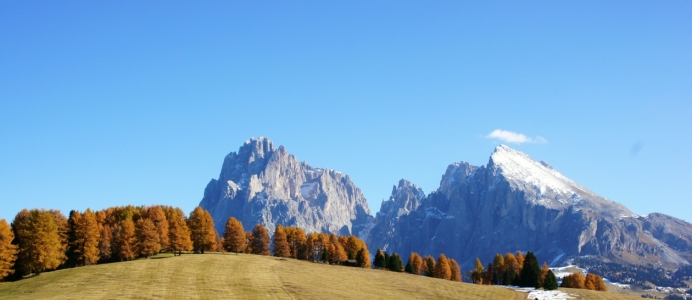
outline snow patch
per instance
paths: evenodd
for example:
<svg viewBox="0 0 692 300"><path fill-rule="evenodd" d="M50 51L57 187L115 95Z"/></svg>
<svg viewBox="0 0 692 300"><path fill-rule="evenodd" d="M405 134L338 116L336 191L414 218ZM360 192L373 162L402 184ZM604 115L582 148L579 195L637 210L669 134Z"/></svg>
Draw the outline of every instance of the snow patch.
<svg viewBox="0 0 692 300"><path fill-rule="evenodd" d="M527 299L535 300L533 299L545 300L549 299L556 300L560 300L575 299L576 295L557 290L548 291L544 290L540 290L533 288L524 288L513 286L507 286L507 288L513 289L519 292L523 292L528 294Z"/></svg>

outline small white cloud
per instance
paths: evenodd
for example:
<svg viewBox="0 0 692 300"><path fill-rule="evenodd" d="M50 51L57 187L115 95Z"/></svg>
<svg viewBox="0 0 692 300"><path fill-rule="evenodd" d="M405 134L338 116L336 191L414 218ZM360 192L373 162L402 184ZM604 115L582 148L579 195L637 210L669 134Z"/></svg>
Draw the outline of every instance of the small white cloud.
<svg viewBox="0 0 692 300"><path fill-rule="evenodd" d="M540 136L536 136L534 139L523 134L518 133L500 129L496 129L486 136L484 137L491 139L496 139L506 143L522 144L523 143L538 143L540 144L547 143L546 139Z"/></svg>

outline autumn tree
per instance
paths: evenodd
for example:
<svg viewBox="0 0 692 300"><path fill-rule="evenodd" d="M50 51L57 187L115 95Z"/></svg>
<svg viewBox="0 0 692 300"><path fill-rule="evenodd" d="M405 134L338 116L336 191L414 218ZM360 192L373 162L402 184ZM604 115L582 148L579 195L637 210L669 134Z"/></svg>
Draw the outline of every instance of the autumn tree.
<svg viewBox="0 0 692 300"><path fill-rule="evenodd" d="M290 248L287 239L286 233L281 225L277 225L275 230L273 239L274 243L274 256L279 257L290 257Z"/></svg>
<svg viewBox="0 0 692 300"><path fill-rule="evenodd" d="M270 240L268 232L265 226L261 224L256 224L252 231L252 235L251 246L253 254L266 255L271 255L270 250Z"/></svg>
<svg viewBox="0 0 692 300"><path fill-rule="evenodd" d="M403 263L398 253L395 253L390 256L389 255L387 266L390 271L401 272L403 271Z"/></svg>
<svg viewBox="0 0 692 300"><path fill-rule="evenodd" d="M539 279L539 283L542 287L544 286L544 282L548 272L550 269L547 263L545 261L541 268L540 273Z"/></svg>
<svg viewBox="0 0 692 300"><path fill-rule="evenodd" d="M546 290L556 290L558 287L557 279L553 272L549 269L544 280L543 284L543 288Z"/></svg>
<svg viewBox="0 0 692 300"><path fill-rule="evenodd" d="M133 221L130 219L124 219L118 224L116 234L115 233L116 239L117 257L122 261L128 261L136 257L136 246L135 227Z"/></svg>
<svg viewBox="0 0 692 300"><path fill-rule="evenodd" d="M242 223L234 217L231 217L226 221L223 243L225 249L230 252L234 252L237 254L245 249L246 245L246 235Z"/></svg>
<svg viewBox="0 0 692 300"><path fill-rule="evenodd" d="M504 258L504 265L503 285L514 285L520 271L520 268L515 256L511 252L507 252Z"/></svg>
<svg viewBox="0 0 692 300"><path fill-rule="evenodd" d="M423 261L421 257L418 253L414 252L411 252L410 256L409 256L407 265L410 265L411 269L409 273L417 275L420 275L423 263Z"/></svg>
<svg viewBox="0 0 692 300"><path fill-rule="evenodd" d="M169 223L163 210L162 206L153 206L148 209L148 217L153 223L157 233L160 246L159 249L169 249Z"/></svg>
<svg viewBox="0 0 692 300"><path fill-rule="evenodd" d="M159 235L156 227L151 219L147 218L140 218L136 224L137 248L137 252L138 254L147 258L158 253L161 248L161 244L159 239Z"/></svg>
<svg viewBox="0 0 692 300"><path fill-rule="evenodd" d="M493 280L494 284L503 284L503 278L505 270L504 262L504 258L501 254L497 253L493 261Z"/></svg>
<svg viewBox="0 0 692 300"><path fill-rule="evenodd" d="M434 272L436 264L435 260L432 256L426 255L424 259L423 258L424 264L423 263L424 271L424 275L430 277L434 277Z"/></svg>
<svg viewBox="0 0 692 300"><path fill-rule="evenodd" d="M338 237L332 233L329 237L329 243L328 247L329 261L332 264L341 264L348 259L348 257L343 247L339 241Z"/></svg>
<svg viewBox="0 0 692 300"><path fill-rule="evenodd" d="M474 270L471 271L471 275L473 283L478 284L483 284L483 272L485 269L482 263L479 258L476 258L476 259L474 263Z"/></svg>
<svg viewBox="0 0 692 300"><path fill-rule="evenodd" d="M521 251L517 251L515 255L518 267L519 267L517 271L517 275L519 275L522 268L523 268L524 264L525 258Z"/></svg>
<svg viewBox="0 0 692 300"><path fill-rule="evenodd" d="M216 240L217 236L214 227L214 222L209 212L198 206L190 213L189 224L190 232L194 251L197 253L203 253L206 251L214 251L216 248Z"/></svg>
<svg viewBox="0 0 692 300"><path fill-rule="evenodd" d="M367 248L362 248L357 252L356 259L357 265L362 268L370 268L371 265L369 259L369 254Z"/></svg>
<svg viewBox="0 0 692 300"><path fill-rule="evenodd" d="M444 254L440 254L437 260L437 263L434 269L434 277L449 280L451 279L451 267L449 263L449 262Z"/></svg>
<svg viewBox="0 0 692 300"><path fill-rule="evenodd" d="M483 284L488 285L492 285L493 283L493 273L494 275L493 265L492 263L488 263L487 267L483 276Z"/></svg>
<svg viewBox="0 0 692 300"><path fill-rule="evenodd" d="M252 247L253 237L252 233L251 231L247 231L246 233L245 231L246 237L246 247L243 252L244 253L249 254L253 253Z"/></svg>
<svg viewBox="0 0 692 300"><path fill-rule="evenodd" d="M58 229L51 213L43 209L40 210L34 209L30 211L23 209L16 217L12 224L13 229L18 248L17 265L23 274L38 273L57 268L64 260L64 248L62 244Z"/></svg>
<svg viewBox="0 0 692 300"><path fill-rule="evenodd" d="M14 273L14 264L17 258L17 246L11 243L14 239L14 235L10 227L5 219L0 219L0 280Z"/></svg>
<svg viewBox="0 0 692 300"><path fill-rule="evenodd" d="M384 269L386 265L385 257L384 254L381 249L378 248L374 259L373 264L375 267L376 268Z"/></svg>
<svg viewBox="0 0 692 300"><path fill-rule="evenodd" d="M110 260L112 253L112 232L111 227L106 223L102 228L100 233L99 252L101 260L106 261Z"/></svg>
<svg viewBox="0 0 692 300"><path fill-rule="evenodd" d="M588 273L585 278L584 285L585 288L590 290L601 291L607 291L606 285L605 284L603 278L597 275L592 273Z"/></svg>
<svg viewBox="0 0 692 300"><path fill-rule="evenodd" d="M290 252L290 257L295 259L304 260L308 260L309 255L307 245L307 237L305 233L301 228L295 227L284 227L284 231L286 232L287 240L289 246Z"/></svg>
<svg viewBox="0 0 692 300"><path fill-rule="evenodd" d="M520 272L519 280L518 285L522 287L530 287L539 288L540 284L539 280L541 271L536 257L533 252L529 251L526 255L524 259L523 267Z"/></svg>
<svg viewBox="0 0 692 300"><path fill-rule="evenodd" d="M461 272L460 266L458 264L456 260L452 259L448 259L448 260L450 264L451 275L450 280L453 281L461 282L462 281Z"/></svg>
<svg viewBox="0 0 692 300"><path fill-rule="evenodd" d="M571 288L584 289L585 287L585 278L582 274L581 272L575 272L563 278L562 283L559 287Z"/></svg>
<svg viewBox="0 0 692 300"><path fill-rule="evenodd" d="M170 251L171 249L175 255L176 250L180 256L183 251L188 251L192 249L191 234L186 222L184 213L178 208L172 209L167 210L167 220L169 225L168 229L169 243Z"/></svg>
<svg viewBox="0 0 692 300"><path fill-rule="evenodd" d="M69 221L72 233L70 235L70 247L72 254L72 258L75 264L84 266L95 264L99 259L99 242L101 234L100 234L95 215L89 208L82 214L76 211L71 212Z"/></svg>
<svg viewBox="0 0 692 300"><path fill-rule="evenodd" d="M67 258L65 254L68 248L68 234L69 228L68 224L67 219L59 210L55 210L51 209L48 211L52 217L54 222L58 229L58 233L60 240L60 266L66 262Z"/></svg>

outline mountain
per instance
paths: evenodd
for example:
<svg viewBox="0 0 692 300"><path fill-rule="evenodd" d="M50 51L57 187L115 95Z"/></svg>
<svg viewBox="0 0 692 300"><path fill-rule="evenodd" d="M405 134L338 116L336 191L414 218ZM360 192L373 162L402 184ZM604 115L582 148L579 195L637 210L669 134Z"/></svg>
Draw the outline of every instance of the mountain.
<svg viewBox="0 0 692 300"><path fill-rule="evenodd" d="M374 220L367 227L363 237L371 249L381 248L407 256L411 251L435 256L442 252L456 259L466 268L471 266L476 257L487 263L492 261L494 254L518 250L535 252L540 259L554 265L577 258L587 258L623 264L663 266L673 268L692 262L692 224L663 214L636 215L622 205L604 198L560 174L545 162L535 160L521 152L500 144L493 152L487 165L478 167L462 162L449 165L441 180L439 188L425 196L422 190L406 180L401 180L393 190L389 200L384 201Z"/></svg>
<svg viewBox="0 0 692 300"><path fill-rule="evenodd" d="M339 234L352 234L360 232L372 218L368 205L359 188L351 181L349 176L337 171L312 167L304 162L300 162L281 145L277 150L269 139L261 137L249 139L237 152L232 152L225 157L218 180L213 178L207 185L204 196L199 205L210 212L214 220L217 232L223 234L226 222L229 217L235 217L243 223L246 231L250 231L258 223L266 226L271 234L278 223L287 226L297 226L308 232L327 232Z"/></svg>

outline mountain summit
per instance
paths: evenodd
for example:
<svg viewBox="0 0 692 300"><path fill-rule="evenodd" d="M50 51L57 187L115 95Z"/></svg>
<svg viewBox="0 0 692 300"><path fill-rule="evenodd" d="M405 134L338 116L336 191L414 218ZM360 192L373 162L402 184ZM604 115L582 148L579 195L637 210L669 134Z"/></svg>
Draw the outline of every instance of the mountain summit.
<svg viewBox="0 0 692 300"><path fill-rule="evenodd" d="M535 160L524 153L501 144L492 153L487 165L478 167L462 162L449 165L440 182L440 187L423 198L406 186L416 187L409 183L393 190L390 200L383 202L381 209L364 237L370 247L387 249L406 255L412 251L433 255L444 253L456 259L465 267L470 267L477 256L484 261L492 261L494 254L517 250L532 251L553 265L575 258L588 257L616 263L675 267L688 264L692 259L692 224L661 214L638 216L622 205L604 198L569 179L544 162ZM410 203L399 199L415 197L416 208L412 209Z"/></svg>
<svg viewBox="0 0 692 300"><path fill-rule="evenodd" d="M225 223L229 217L235 217L243 223L247 232L256 224L264 224L271 234L278 223L285 226L297 226L309 232L327 232L341 234L358 234L372 217L366 201L360 189L351 181L349 176L334 170L311 167L304 162L300 162L281 146L276 150L272 141L264 137L248 139L237 152L232 152L226 156L218 179L212 179L207 186L199 206L209 211L213 218L218 232L223 234Z"/></svg>

